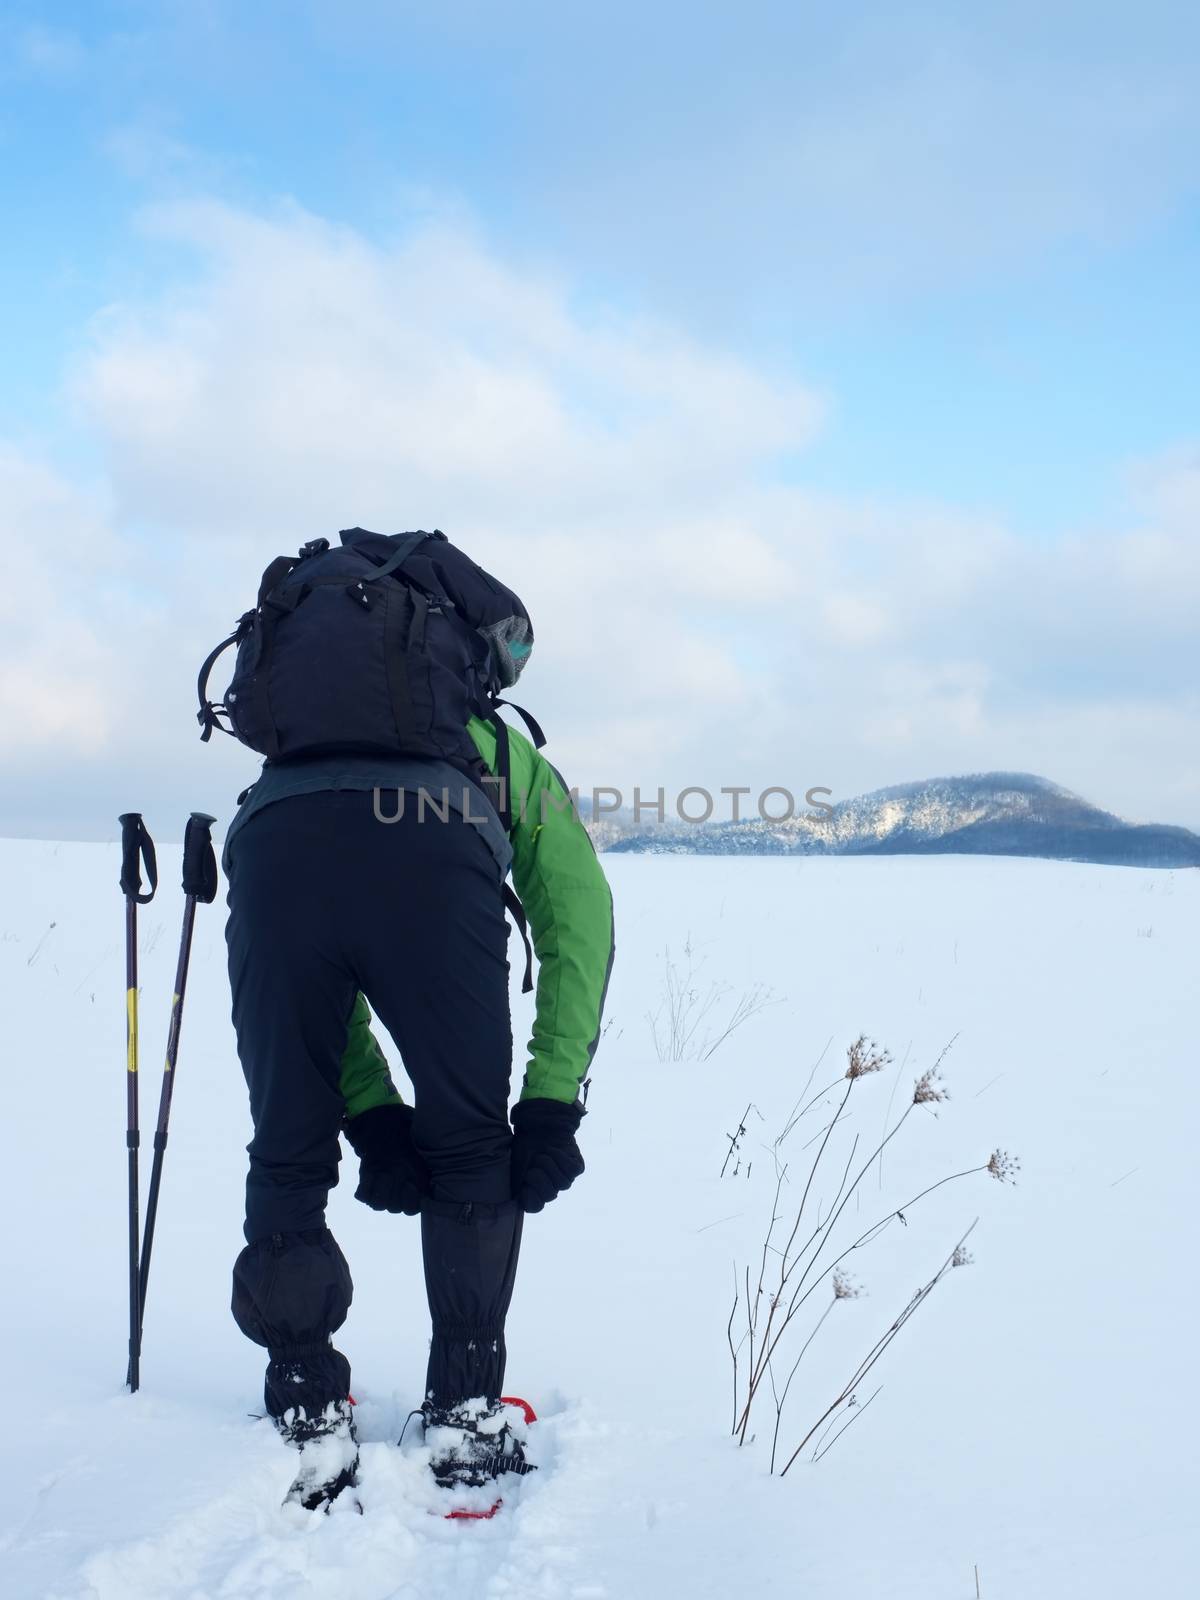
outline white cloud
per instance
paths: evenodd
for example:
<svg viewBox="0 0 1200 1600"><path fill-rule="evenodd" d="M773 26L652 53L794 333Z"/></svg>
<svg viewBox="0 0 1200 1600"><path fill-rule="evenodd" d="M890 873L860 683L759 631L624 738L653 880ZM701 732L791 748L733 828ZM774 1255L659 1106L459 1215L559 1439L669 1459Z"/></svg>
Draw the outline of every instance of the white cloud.
<svg viewBox="0 0 1200 1600"><path fill-rule="evenodd" d="M889 302L1043 259L1071 243L1124 240L1195 195L1200 103L1195 91L1197 12L1172 0L1127 6L1017 0L985 7L931 0L914 7L873 0L842 8L776 4L746 9L610 0L604 29L592 28L584 10L532 0L499 8L446 0L425 23L450 48L486 58L492 82L521 92L493 113L500 149L517 151L519 182L480 164L499 204L538 234L549 229L577 258L667 304L753 328L769 301L772 327L810 328L814 309ZM411 48L411 21L370 0L318 0L319 27L342 48L378 56Z"/></svg>
<svg viewBox="0 0 1200 1600"><path fill-rule="evenodd" d="M500 265L467 236L434 228L386 251L295 209L265 220L211 204L162 208L148 219L155 230L194 245L212 264L201 291L150 310L115 306L98 326L97 346L78 385L108 439L117 493L135 483L141 507L179 527L196 514L211 519L215 477L225 483L224 527L240 505L247 525L344 516L352 503L363 520L393 518L402 504L436 517L447 503L471 519L517 509L529 530L590 516L606 519L704 505L715 488L776 451L799 447L811 436L820 407L800 385L765 380L747 366L654 326L592 324L573 314L561 286Z"/></svg>
<svg viewBox="0 0 1200 1600"><path fill-rule="evenodd" d="M40 24L27 27L20 34L17 43L18 57L27 70L42 78L54 81L64 81L75 77L84 65L87 53L79 36L69 29Z"/></svg>
<svg viewBox="0 0 1200 1600"><path fill-rule="evenodd" d="M1040 545L950 508L872 504L770 483L775 458L802 448L820 419L812 393L643 320L580 313L563 283L494 257L475 236L439 224L384 249L293 208L265 217L207 204L156 211L151 225L194 247L200 267L159 299L108 307L76 365L72 390L108 464L104 495L82 492L11 451L0 457L0 498L18 580L0 640L0 733L33 785L49 758L89 760L93 775L127 772L133 792L166 794L225 813L254 763L244 752L196 745L191 685L197 661L247 604L268 558L342 526L441 526L526 596L539 644L523 690L552 735L554 759L580 784L827 784L837 796L910 777L1002 766L1041 771L1110 805L1200 822L1200 705L1191 690L1200 599L1194 456L1169 457L1141 471L1142 516L1130 527Z"/></svg>
<svg viewBox="0 0 1200 1600"><path fill-rule="evenodd" d="M5 581L0 588L0 743L10 767L61 746L88 754L101 750L112 733L115 707L107 694L118 672L116 641L105 631L106 597L124 565L124 553L108 526L99 496L69 484L47 466L0 442L0 547L4 552Z"/></svg>
<svg viewBox="0 0 1200 1600"><path fill-rule="evenodd" d="M871 598L851 591L832 591L825 596L822 607L823 618L830 636L839 642L854 646L862 646L872 644L886 636L890 629L886 597L880 596Z"/></svg>
<svg viewBox="0 0 1200 1600"><path fill-rule="evenodd" d="M144 186L154 186L158 192L176 193L185 188L190 192L212 188L229 181L236 170L236 165L177 138L162 125L162 112L144 111L140 118L124 122L112 128L102 139L101 148L120 175Z"/></svg>
<svg viewBox="0 0 1200 1600"><path fill-rule="evenodd" d="M599 772L611 756L582 731L610 699L632 718L676 707L676 749L695 710L744 702L755 690L727 625L729 613L779 609L793 584L791 560L739 491L764 461L805 444L820 417L819 401L798 384L774 380L657 325L577 315L561 285L499 263L468 235L437 226L386 250L292 208L268 219L205 204L156 210L148 225L195 245L208 264L199 285L150 306L111 306L100 318L73 380L77 404L104 441L118 517L150 527L167 548L208 551L213 571L192 604L215 616L217 582L225 583L221 620L237 615L269 555L343 526L442 526L523 590L535 616L551 705L545 720L568 734L556 748Z"/></svg>

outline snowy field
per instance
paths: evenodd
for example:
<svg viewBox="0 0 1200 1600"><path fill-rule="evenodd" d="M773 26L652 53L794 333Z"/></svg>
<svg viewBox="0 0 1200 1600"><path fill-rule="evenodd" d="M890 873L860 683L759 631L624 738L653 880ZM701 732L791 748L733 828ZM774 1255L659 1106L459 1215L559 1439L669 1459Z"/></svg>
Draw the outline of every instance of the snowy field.
<svg viewBox="0 0 1200 1600"><path fill-rule="evenodd" d="M362 1517L281 1509L292 1463L259 1410L262 1361L227 1313L249 1123L228 1020L221 904L200 910L146 1325L141 1394L124 1392L126 1319L122 915L116 847L0 841L0 993L5 1021L4 1446L0 1456L0 1592L9 1600L511 1600L773 1595L829 1600L973 1600L1014 1600L1111 1600L1185 1593L1195 1568L1194 1280L1198 874L983 859L768 860L608 857L617 905L617 959L583 1140L588 1175L529 1227L509 1333L509 1386L542 1412L530 1454L541 1463L490 1524L436 1519L419 1447L394 1445L404 1416L420 1399L426 1336L416 1225L355 1205L350 1181L333 1193L330 1219L356 1275L356 1303L338 1342L351 1358L363 1447ZM736 1263L757 1263L774 1190L772 1143L806 1084L844 1087L845 1049L864 1031L893 1053L894 1065L855 1084L845 1142L810 1204L827 1217L854 1133L868 1154L946 1045L947 1103L916 1107L842 1219L854 1235L944 1175L983 1164L997 1147L1021 1158L1016 1188L979 1173L938 1189L846 1262L864 1293L834 1304L798 1371L780 1429L788 1453L976 1217L971 1266L950 1272L864 1384L859 1402L883 1389L819 1463L809 1449L785 1478L767 1473L774 1408L761 1392L745 1449L731 1441L731 1367L726 1335ZM692 1042L716 1033L741 994L765 984L775 999L703 1060L659 1061L647 1018L663 1001L666 947L681 967L689 938L700 965L697 987L730 986ZM179 923L178 850L160 849L164 886L143 915L143 1129L153 1124ZM789 1164L781 1204L794 1207L831 1110L825 1095L779 1148ZM753 1101L740 1169L720 1177L729 1134ZM529 1027L530 1001L514 993L518 1038ZM830 1307L827 1281L810 1320Z"/></svg>

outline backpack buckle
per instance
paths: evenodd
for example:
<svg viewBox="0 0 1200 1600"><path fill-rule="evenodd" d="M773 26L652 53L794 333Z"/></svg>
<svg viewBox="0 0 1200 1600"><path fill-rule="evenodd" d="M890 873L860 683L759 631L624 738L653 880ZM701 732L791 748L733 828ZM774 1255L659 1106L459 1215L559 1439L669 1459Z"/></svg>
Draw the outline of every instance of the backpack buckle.
<svg viewBox="0 0 1200 1600"><path fill-rule="evenodd" d="M296 584L286 587L281 587L266 595L263 602L264 611L268 608L280 613L287 614L295 610L301 601L307 596L309 589L307 584Z"/></svg>

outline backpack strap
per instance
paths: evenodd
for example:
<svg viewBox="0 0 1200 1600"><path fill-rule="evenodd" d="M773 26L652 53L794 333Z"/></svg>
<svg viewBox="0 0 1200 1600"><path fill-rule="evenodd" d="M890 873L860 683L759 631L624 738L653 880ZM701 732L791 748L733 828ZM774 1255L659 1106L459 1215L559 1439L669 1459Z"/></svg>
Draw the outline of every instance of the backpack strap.
<svg viewBox="0 0 1200 1600"><path fill-rule="evenodd" d="M299 557L280 556L274 559L264 571L261 579L256 602L257 607L260 611L267 599L276 587L288 576L298 563Z"/></svg>
<svg viewBox="0 0 1200 1600"><path fill-rule="evenodd" d="M521 988L521 993L529 993L533 989L532 966L532 952L528 932L527 918L520 900L511 884L506 881L503 886L503 902L519 932L523 945L525 957L525 965Z"/></svg>
<svg viewBox="0 0 1200 1600"><path fill-rule="evenodd" d="M511 797L511 753L508 728L503 718L493 713L491 723L496 735L496 776L499 781L499 794L495 803L506 835L511 835L513 823Z"/></svg>
<svg viewBox="0 0 1200 1600"><path fill-rule="evenodd" d="M311 590L309 583L301 582L282 591L269 593L265 598L255 622L260 631L262 657L266 658L272 643L276 626L280 618L293 612ZM266 675L259 672L256 676L255 685L258 707L266 726L266 756L269 761L278 760L280 753L278 730L270 700Z"/></svg>
<svg viewBox="0 0 1200 1600"><path fill-rule="evenodd" d="M211 701L208 697L208 682L212 669L220 655L232 645L240 645L253 629L261 616L265 621L268 614L265 609L273 592L294 569L306 559L329 550L329 541L323 537L306 542L295 557L281 556L274 559L263 572L254 609L243 614L233 632L212 650L201 665L197 680L198 708L197 719L202 728L201 741L208 742L214 728L235 737L235 731L221 723L220 716L229 714L223 703ZM277 737L271 721L271 743L277 754Z"/></svg>
<svg viewBox="0 0 1200 1600"><path fill-rule="evenodd" d="M260 610L273 590L304 560L327 551L330 547L328 539L320 538L306 542L295 557L281 556L274 559L263 572L258 592L257 605Z"/></svg>
<svg viewBox="0 0 1200 1600"><path fill-rule="evenodd" d="M496 772L500 785L497 809L506 835L512 835L511 754L508 728L502 717L495 713L491 719L496 735ZM527 917L519 898L511 885L506 881L502 889L504 904L520 934L525 954L525 968L522 981L522 994L533 990L532 968L532 951L528 934Z"/></svg>
<svg viewBox="0 0 1200 1600"><path fill-rule="evenodd" d="M368 582L375 582L399 569L407 562L418 546L431 536L422 530L403 533L395 536L395 547L391 555L371 574L361 581Z"/></svg>
<svg viewBox="0 0 1200 1600"><path fill-rule="evenodd" d="M432 536L422 531L411 531L395 536L395 547L390 555L373 572L346 584L346 592L350 598L361 603L363 607L369 610L375 597L374 592L367 589L367 584L375 584L385 577L399 572L421 544ZM369 560L375 559L366 550L357 552ZM413 589L414 602L418 596Z"/></svg>
<svg viewBox="0 0 1200 1600"><path fill-rule="evenodd" d="M493 706L507 706L517 711L525 723L536 748L541 749L546 743L546 737L540 725L532 714L527 709L512 701L494 697L491 702ZM495 716L493 722L500 721Z"/></svg>
<svg viewBox="0 0 1200 1600"><path fill-rule="evenodd" d="M212 669L220 655L232 645L241 643L254 625L255 612L244 613L233 632L213 649L205 659L200 668L197 681L198 705L197 719L202 728L201 741L207 743L214 728L233 736L233 730L224 726L218 718L227 711L223 703L214 703L208 699L208 682Z"/></svg>

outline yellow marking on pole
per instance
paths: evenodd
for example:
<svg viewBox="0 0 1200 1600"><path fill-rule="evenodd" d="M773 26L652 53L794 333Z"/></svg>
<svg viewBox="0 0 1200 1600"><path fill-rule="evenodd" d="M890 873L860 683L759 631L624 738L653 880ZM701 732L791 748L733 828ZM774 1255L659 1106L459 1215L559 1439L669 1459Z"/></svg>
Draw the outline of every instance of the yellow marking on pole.
<svg viewBox="0 0 1200 1600"><path fill-rule="evenodd" d="M136 1073L138 1069L137 1056L137 990L132 987L127 990L127 1070L132 1073Z"/></svg>

